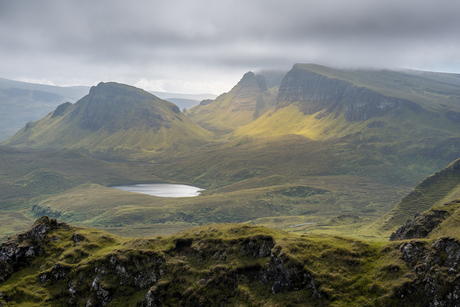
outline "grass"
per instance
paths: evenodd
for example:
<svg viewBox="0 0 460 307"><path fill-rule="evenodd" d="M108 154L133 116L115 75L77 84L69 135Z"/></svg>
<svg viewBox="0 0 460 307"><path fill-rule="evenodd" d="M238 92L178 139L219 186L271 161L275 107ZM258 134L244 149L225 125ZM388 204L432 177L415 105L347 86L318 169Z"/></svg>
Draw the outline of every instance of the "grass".
<svg viewBox="0 0 460 307"><path fill-rule="evenodd" d="M76 148L89 154L128 159L135 159L144 158L158 151L163 151L170 148L176 150L206 143L212 139L212 134L204 129L194 124L179 111L176 114L173 110L175 106L171 103L160 99L144 91L125 85L113 83L101 83L89 94L70 107L60 116L55 116L51 113L39 120L22 129L2 144L19 148L47 149Z"/></svg>
<svg viewBox="0 0 460 307"><path fill-rule="evenodd" d="M458 198L459 194L460 175L459 170L459 162L457 159L444 169L426 178L419 184L391 210L380 219L370 226L370 230L375 232L377 231L388 234L395 230L403 224L407 218L412 218L418 212L422 212L434 207L447 203Z"/></svg>
<svg viewBox="0 0 460 307"><path fill-rule="evenodd" d="M101 287L110 293L111 305L135 306L146 295L148 288L167 305L181 304L185 301L216 305L225 302L233 306L252 305L264 302L264 306L287 306L307 303L313 306L335 306L388 304L393 291L405 281L404 277L410 270L409 266L400 259L398 243L368 243L358 240L335 236L309 234L300 236L264 227L235 224L212 224L184 231L168 237L153 237L142 239L129 239L116 236L103 231L82 227L71 227L67 230L61 229L53 231L48 237L60 238L45 244L46 256L37 257L31 265L12 275L7 281L0 283L1 301L6 299L22 306L33 306L45 303L50 306L57 306L73 300L97 301L96 291L90 289L97 275ZM271 244L273 257L281 260L284 268L297 272L304 278L310 278L314 287L302 285L300 291L283 291L275 294L271 293L272 282L265 284L258 281L257 273L273 265L269 256L253 256L253 250L258 252L266 244ZM155 272L155 281L150 281L148 286L135 287L135 275L143 272ZM77 291L75 296L70 295L68 289L70 285ZM76 232L80 238L79 243L73 241ZM61 271L58 278L51 277ZM122 266L126 273L120 274ZM392 274L395 267L399 270Z"/></svg>

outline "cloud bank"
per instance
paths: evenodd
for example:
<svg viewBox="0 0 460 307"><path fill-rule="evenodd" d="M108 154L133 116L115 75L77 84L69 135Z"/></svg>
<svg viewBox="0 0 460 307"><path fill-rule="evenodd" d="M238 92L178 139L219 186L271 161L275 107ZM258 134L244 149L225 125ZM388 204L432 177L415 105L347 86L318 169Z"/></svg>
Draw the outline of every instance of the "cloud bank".
<svg viewBox="0 0 460 307"><path fill-rule="evenodd" d="M438 1L390 0L384 1L350 0L297 1L251 0L213 1L207 0L135 1L105 0L95 1L25 0L25 1L0 1L0 77L15 79L31 79L59 85L89 85L104 81L118 81L140 86L150 90L195 93L211 92L217 94L230 89L246 71L271 68L288 70L295 63L316 63L328 66L350 68L406 68L455 72L460 72L460 43L458 39L460 2L448 0Z"/></svg>

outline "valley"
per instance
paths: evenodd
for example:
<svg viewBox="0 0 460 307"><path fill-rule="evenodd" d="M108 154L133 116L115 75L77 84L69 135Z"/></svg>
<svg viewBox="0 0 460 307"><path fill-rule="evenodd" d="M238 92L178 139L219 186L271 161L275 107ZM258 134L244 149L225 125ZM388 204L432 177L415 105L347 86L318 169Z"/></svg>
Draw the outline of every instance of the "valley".
<svg viewBox="0 0 460 307"><path fill-rule="evenodd" d="M460 75L411 71L338 70L313 64L295 64L289 72L247 72L231 91L182 111L176 105L135 87L113 82L99 83L77 102L60 104L54 111L38 120L28 123L0 145L0 241L12 243L23 239L14 235L45 219L48 230L54 229L68 243L51 243L52 262L69 263L70 281L83 274L85 260L93 268L95 261L106 262L111 252L120 257L130 257L139 241L143 252L164 254L172 272L184 264L187 274L205 276L209 270L217 270L217 262L203 264L194 257L202 252L210 257L222 257L213 244L224 242L233 253L232 264L222 269L230 280L234 268L248 279L238 286L240 295L252 303L260 299L261 289L276 279L252 281L264 266L277 266L280 250L287 251L292 270L310 274L321 286L319 291L302 284L317 305L320 296L327 297L329 303L344 306L355 299L339 290L339 283L370 289L362 300L370 304L397 300L395 295L425 277L413 274L412 267L424 261L421 257L409 261L401 243L388 243L389 238L418 239L425 252L439 256L439 250L430 243L457 244L459 226L457 221L460 178ZM151 183L186 184L205 190L195 197L160 197L109 188L113 186ZM260 245L270 236L270 251L258 260L243 258L236 251L252 240ZM56 223L72 225L100 250L94 256L90 248L71 243L71 235ZM13 275L4 290L12 297L10 286L30 290ZM336 257L348 263L342 271L327 273ZM151 282L148 287L167 297L172 294ZM319 262L314 264L300 252L306 252ZM27 271L41 276L36 264ZM444 272L440 282L454 282ZM125 256L122 244L134 247ZM60 301L50 286L48 296ZM294 301L293 287L285 295ZM441 235L452 237L451 243L440 239ZM250 266L256 273L250 276L245 273ZM379 286L370 281L377 277ZM149 299L145 290L141 297ZM312 272L302 271L308 266Z"/></svg>
<svg viewBox="0 0 460 307"><path fill-rule="evenodd" d="M423 179L448 165L460 155L456 148L460 132L455 114L460 114L460 106L454 103L460 95L458 75L403 71L340 71L312 64L295 64L290 72L247 73L231 91L188 110L184 114L174 105L140 89L115 83L101 83L75 104L66 103L36 122L31 122L2 144L2 181L1 210L19 214L18 224L46 215L87 226L108 227L136 235L136 230L120 230L124 227L150 229L153 235L167 223L169 229L189 227L216 222L232 222L258 224L294 232L332 233L371 239L382 239L414 213L398 213L398 222L382 231L363 230L389 211ZM163 183L169 182L193 185L206 190L199 197L192 199L166 199L136 195L104 188L116 184ZM2 237L17 230L5 227Z"/></svg>

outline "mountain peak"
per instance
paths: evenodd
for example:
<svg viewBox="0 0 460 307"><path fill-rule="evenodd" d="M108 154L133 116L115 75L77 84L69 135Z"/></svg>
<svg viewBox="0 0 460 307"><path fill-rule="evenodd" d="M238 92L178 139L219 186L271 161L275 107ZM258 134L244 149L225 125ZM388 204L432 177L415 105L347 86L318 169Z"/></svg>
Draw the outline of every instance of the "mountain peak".
<svg viewBox="0 0 460 307"><path fill-rule="evenodd" d="M33 123L33 129L24 128L5 142L10 146L37 148L77 148L86 152L104 152L117 150L121 151L143 151L150 152L160 148L167 148L177 143L190 142L201 142L209 137L209 133L203 129L193 124L182 114L177 106L143 90L132 86L113 82L101 83L90 88L89 94L84 97L74 104L63 104L47 116Z"/></svg>

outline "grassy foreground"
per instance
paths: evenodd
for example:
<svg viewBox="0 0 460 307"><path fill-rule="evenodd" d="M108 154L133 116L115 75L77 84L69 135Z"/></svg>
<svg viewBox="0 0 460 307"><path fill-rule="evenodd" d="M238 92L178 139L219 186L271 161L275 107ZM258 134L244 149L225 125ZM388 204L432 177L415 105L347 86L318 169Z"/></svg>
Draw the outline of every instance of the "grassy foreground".
<svg viewBox="0 0 460 307"><path fill-rule="evenodd" d="M191 306L215 306L221 304L229 306L296 306L300 304L315 306L418 306L409 298L401 299L399 293L409 284L417 279L410 264L404 259L404 243L369 243L337 236L317 235L295 235L265 227L234 224L218 224L202 226L167 237L153 237L142 239L128 239L92 228L72 226L43 217L27 232L10 238L1 248L15 248L35 251L20 262L12 274L2 272L0 283L0 302L5 306L101 306L174 306L187 304Z"/></svg>

